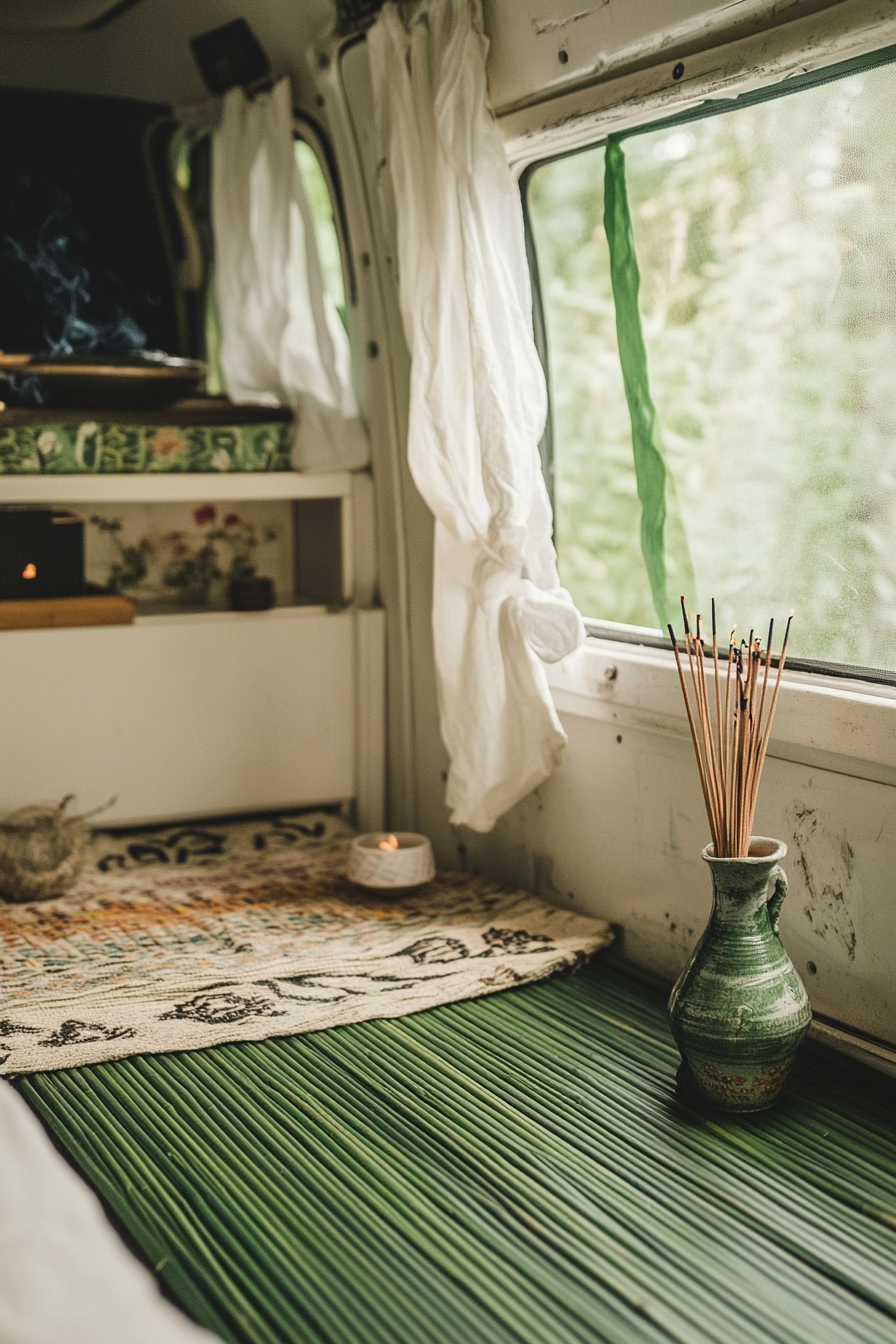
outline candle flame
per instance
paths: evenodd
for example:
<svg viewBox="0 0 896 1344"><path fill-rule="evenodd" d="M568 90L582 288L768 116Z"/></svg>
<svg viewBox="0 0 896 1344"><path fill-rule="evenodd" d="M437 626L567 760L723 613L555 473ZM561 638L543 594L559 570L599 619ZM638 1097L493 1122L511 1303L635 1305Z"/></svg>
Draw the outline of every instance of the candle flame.
<svg viewBox="0 0 896 1344"><path fill-rule="evenodd" d="M391 851L398 850L399 844L397 837L393 834L390 834L386 839L378 842L378 849L386 851Z"/></svg>
<svg viewBox="0 0 896 1344"><path fill-rule="evenodd" d="M23 571L22 577L25 579L32 579L37 577L37 570L34 564L29 562Z"/></svg>

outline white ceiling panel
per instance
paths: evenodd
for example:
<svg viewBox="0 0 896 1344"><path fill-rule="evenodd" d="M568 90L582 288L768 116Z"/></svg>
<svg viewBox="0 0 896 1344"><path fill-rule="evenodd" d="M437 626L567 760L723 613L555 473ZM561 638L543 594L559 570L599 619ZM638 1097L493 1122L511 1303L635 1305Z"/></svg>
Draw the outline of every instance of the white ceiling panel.
<svg viewBox="0 0 896 1344"><path fill-rule="evenodd" d="M0 47L0 86L101 94L177 104L196 102L208 97L189 45L190 38L242 16L247 20L269 56L275 75L291 74L297 98L301 98L308 75L306 60L310 44L324 33L335 20L333 0L142 0L96 30L48 27L3 31ZM100 0L0 0L0 30L5 11L58 7L58 11L97 8Z"/></svg>
<svg viewBox="0 0 896 1344"><path fill-rule="evenodd" d="M666 51L672 62L697 46L717 43L780 22L796 14L825 8L832 0L600 0L483 0L485 23L490 40L489 81L492 104L499 114L590 80L656 61Z"/></svg>

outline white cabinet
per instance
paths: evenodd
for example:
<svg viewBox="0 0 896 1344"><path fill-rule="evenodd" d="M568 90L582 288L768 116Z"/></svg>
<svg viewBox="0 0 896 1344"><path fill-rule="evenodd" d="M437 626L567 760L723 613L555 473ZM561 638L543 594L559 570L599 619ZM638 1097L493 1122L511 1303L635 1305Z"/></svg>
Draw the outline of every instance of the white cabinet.
<svg viewBox="0 0 896 1344"><path fill-rule="evenodd" d="M88 808L117 797L103 823L134 823L354 800L361 825L371 830L382 826L384 758L384 612L355 606L353 512L365 514L369 477L355 481L349 472L315 477L289 473L216 475L0 477L0 502L71 505L186 500L293 499L298 530L303 528L302 508L309 503L304 542L296 541L298 583L304 573L322 592L302 592L299 604L257 613L205 612L138 617L133 626L0 632L0 812L76 792L79 807ZM373 585L361 578L369 602Z"/></svg>

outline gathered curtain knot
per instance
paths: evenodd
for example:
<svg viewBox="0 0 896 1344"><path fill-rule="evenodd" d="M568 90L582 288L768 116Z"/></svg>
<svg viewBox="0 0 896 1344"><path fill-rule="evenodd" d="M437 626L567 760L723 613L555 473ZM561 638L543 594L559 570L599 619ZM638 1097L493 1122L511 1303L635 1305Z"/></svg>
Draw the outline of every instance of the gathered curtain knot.
<svg viewBox="0 0 896 1344"><path fill-rule="evenodd" d="M581 617L568 592L564 588L541 589L526 578L515 581L507 595L501 613L502 620L512 627L540 660L546 663L556 663L576 650L584 640L584 632Z"/></svg>

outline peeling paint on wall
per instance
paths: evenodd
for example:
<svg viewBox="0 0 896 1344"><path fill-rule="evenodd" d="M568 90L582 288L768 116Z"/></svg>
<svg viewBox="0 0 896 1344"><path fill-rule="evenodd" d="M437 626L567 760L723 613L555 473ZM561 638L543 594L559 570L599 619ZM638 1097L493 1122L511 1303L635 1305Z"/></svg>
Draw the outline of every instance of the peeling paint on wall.
<svg viewBox="0 0 896 1344"><path fill-rule="evenodd" d="M600 2L567 17L562 19L547 19L532 18L532 24L536 36L549 35L589 17L610 4L610 0L600 0Z"/></svg>
<svg viewBox="0 0 896 1344"><path fill-rule="evenodd" d="M795 802L790 810L796 851L795 864L802 874L809 900L802 910L815 935L824 940L834 939L840 944L851 962L856 958L857 933L849 909L848 895L855 869L855 853L848 840L831 836L822 828L817 810L804 803Z"/></svg>
<svg viewBox="0 0 896 1344"><path fill-rule="evenodd" d="M672 918L671 912L666 911L664 915L666 926L675 943L686 955L690 955L694 945L696 930L691 924L680 924Z"/></svg>
<svg viewBox="0 0 896 1344"><path fill-rule="evenodd" d="M564 905L569 898L556 885L554 879L554 872L555 862L553 856L545 852L534 853L532 857L534 873L534 889L536 894L546 901Z"/></svg>
<svg viewBox="0 0 896 1344"><path fill-rule="evenodd" d="M674 809L670 807L668 814L668 853L672 856L676 857L681 857L682 851L678 835L678 830L676 822L676 814Z"/></svg>

